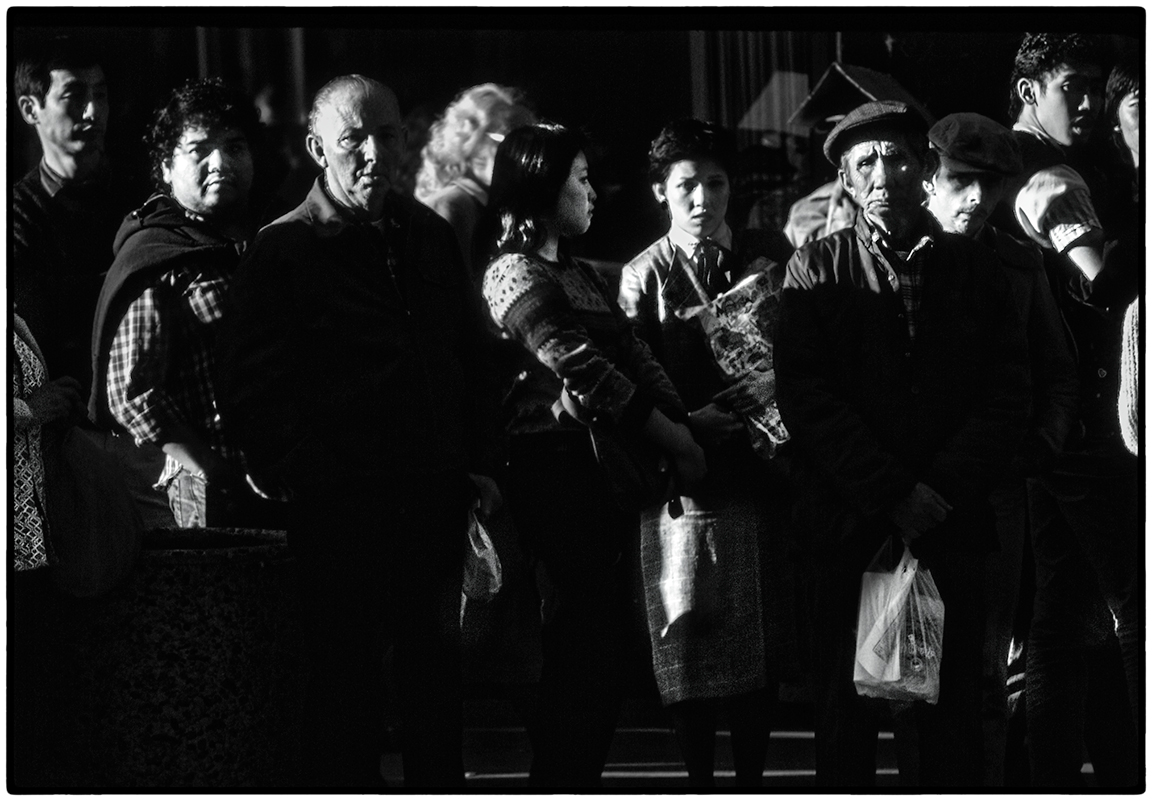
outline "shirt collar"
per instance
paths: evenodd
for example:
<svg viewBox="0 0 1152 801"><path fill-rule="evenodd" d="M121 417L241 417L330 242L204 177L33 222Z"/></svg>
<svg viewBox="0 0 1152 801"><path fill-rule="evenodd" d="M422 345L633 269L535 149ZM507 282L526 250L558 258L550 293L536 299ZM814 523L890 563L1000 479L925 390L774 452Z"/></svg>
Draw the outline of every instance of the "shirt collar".
<svg viewBox="0 0 1152 801"><path fill-rule="evenodd" d="M931 214L921 208L916 231L920 236L916 243L909 251L909 258L918 251L933 244L938 234L942 233L943 229ZM890 245L881 229L872 225L865 214L858 214L858 229L873 246L882 246L887 250L893 252L899 252Z"/></svg>
<svg viewBox="0 0 1152 801"><path fill-rule="evenodd" d="M1029 122L1017 121L1013 126L1013 130L1027 133L1058 149L1060 153L1065 153L1067 148L1058 142L1039 126Z"/></svg>
<svg viewBox="0 0 1152 801"><path fill-rule="evenodd" d="M305 213L318 227L318 231L325 236L336 236L348 227L373 227L382 232L399 227L399 223L396 217L397 208L391 197L386 200L384 214L380 220L370 224L357 220L334 200L327 189L323 175L317 177L305 201Z"/></svg>
<svg viewBox="0 0 1152 801"><path fill-rule="evenodd" d="M49 167L43 158L39 163L39 175L42 186L50 197L54 197L64 186L66 179L61 176Z"/></svg>
<svg viewBox="0 0 1152 801"><path fill-rule="evenodd" d="M699 238L687 233L677 226L671 225L668 235L670 240L686 257L693 258L697 244L701 241ZM733 234L725 220L710 239L728 250L732 249Z"/></svg>

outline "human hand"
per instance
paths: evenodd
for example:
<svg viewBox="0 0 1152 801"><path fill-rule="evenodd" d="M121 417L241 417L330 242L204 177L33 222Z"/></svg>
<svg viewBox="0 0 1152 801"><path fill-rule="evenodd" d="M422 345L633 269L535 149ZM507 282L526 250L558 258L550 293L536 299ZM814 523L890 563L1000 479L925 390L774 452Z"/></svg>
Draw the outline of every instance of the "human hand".
<svg viewBox="0 0 1152 801"><path fill-rule="evenodd" d="M889 511L888 515L901 531L905 543L909 543L945 520L952 508L942 496L926 484L918 482L910 493L901 500Z"/></svg>
<svg viewBox="0 0 1152 801"><path fill-rule="evenodd" d="M730 407L739 413L748 416L757 414L770 404L776 397L776 386L774 370L770 368L766 370L754 370L715 396L715 401Z"/></svg>
<svg viewBox="0 0 1152 801"><path fill-rule="evenodd" d="M487 476L469 473L469 477L478 490L480 502L478 514L482 519L486 519L500 509L503 502L501 493L495 481Z"/></svg>
<svg viewBox="0 0 1152 801"><path fill-rule="evenodd" d="M27 401L29 407L35 420L41 425L63 419L74 423L86 416L87 410L81 395L81 385L74 377L65 376L43 384L34 391Z"/></svg>
<svg viewBox="0 0 1152 801"><path fill-rule="evenodd" d="M743 430L743 423L737 415L722 409L715 403L711 403L689 414L689 425L693 436L701 442L712 445L723 443Z"/></svg>

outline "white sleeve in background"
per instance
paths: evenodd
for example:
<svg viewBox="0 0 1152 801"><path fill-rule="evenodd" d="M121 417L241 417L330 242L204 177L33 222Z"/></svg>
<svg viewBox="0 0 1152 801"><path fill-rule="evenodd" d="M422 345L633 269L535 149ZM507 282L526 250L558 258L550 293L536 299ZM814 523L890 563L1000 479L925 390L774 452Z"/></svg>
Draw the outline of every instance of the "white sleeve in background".
<svg viewBox="0 0 1152 801"><path fill-rule="evenodd" d="M1031 239L1043 247L1063 253L1078 239L1101 226L1092 204L1090 192L1083 178L1073 169L1063 164L1035 172L1017 194L1014 205L1016 217L1023 229Z"/></svg>

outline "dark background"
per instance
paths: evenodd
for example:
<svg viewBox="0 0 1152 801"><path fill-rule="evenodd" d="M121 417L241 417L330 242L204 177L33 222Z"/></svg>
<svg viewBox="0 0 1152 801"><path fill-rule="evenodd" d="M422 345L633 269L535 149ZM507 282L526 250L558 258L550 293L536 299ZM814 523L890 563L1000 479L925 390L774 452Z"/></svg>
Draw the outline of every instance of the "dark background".
<svg viewBox="0 0 1152 801"><path fill-rule="evenodd" d="M144 200L147 169L140 142L150 113L176 84L203 74L221 76L253 94L269 90L281 148L300 154L299 118L317 88L335 75L360 71L394 88L414 136L462 89L487 80L523 88L540 116L583 128L593 137L593 179L599 193L597 221L576 252L623 262L660 234L664 226L645 179L645 155L649 142L666 121L705 108L705 114L732 128L763 86L761 78L739 74L739 65L723 56L734 38L776 42L772 64L758 68L757 77L781 68L808 74L812 86L834 59L891 73L938 117L956 111L976 111L1006 122L1008 82L1013 56L1024 30L1057 30L1107 33L1116 51L1142 48L1146 22L1144 9L958 9L939 11L832 9L675 9L617 12L609 10L347 9L8 9L9 82L15 59L29 43L50 34L66 33L91 39L104 55L112 108L107 147L116 167L139 180ZM37 163L39 147L16 111L10 83L8 184ZM691 50L702 42L722 56L705 61L706 75L693 75ZM279 202L294 205L302 196L302 183L285 188ZM292 36L302 43L302 71L292 72ZM828 178L817 150L809 183ZM301 74L302 100L293 101L294 74ZM741 144L753 144L756 134L741 132ZM267 180L280 185L282 166Z"/></svg>

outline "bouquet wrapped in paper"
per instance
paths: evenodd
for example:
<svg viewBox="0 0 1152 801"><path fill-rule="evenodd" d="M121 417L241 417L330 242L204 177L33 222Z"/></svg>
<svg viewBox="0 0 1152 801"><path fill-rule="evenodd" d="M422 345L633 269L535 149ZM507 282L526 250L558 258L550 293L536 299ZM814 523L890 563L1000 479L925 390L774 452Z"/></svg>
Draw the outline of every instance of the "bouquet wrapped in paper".
<svg viewBox="0 0 1152 801"><path fill-rule="evenodd" d="M758 373L757 384L766 400L755 415L742 415L755 451L764 459L770 458L790 437L781 420L775 399L775 388L773 368L773 344L767 332L772 330L778 312L779 294L772 289L769 273L762 271L754 272L711 301L690 269L689 275L697 289L703 304L676 312L684 319L696 319L707 337L717 365L724 377L732 384Z"/></svg>

